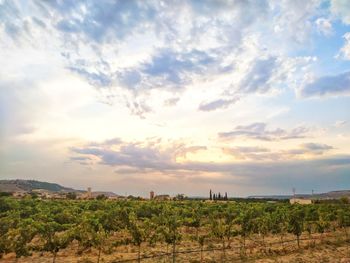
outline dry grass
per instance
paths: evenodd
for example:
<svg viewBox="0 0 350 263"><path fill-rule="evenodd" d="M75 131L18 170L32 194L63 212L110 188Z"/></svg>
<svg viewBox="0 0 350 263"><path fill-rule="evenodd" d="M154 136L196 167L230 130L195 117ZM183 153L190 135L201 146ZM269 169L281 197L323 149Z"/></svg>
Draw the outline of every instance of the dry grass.
<svg viewBox="0 0 350 263"><path fill-rule="evenodd" d="M270 236L266 238L266 247L262 245L261 237L255 236L247 241L247 248L245 254L241 253L240 246L240 239L235 239L231 244L231 248L225 249L225 257L223 252L220 248L219 242L213 242L214 245L206 245L204 249L213 249L217 248L217 250L203 252L203 262L207 263L212 262L276 262L285 263L293 262L300 263L305 262L309 263L313 262L330 263L350 263L350 243L345 241L341 232L326 234L321 241L320 236L314 236L314 240L302 240L300 250L295 241L286 243L282 247L279 236ZM56 261L58 263L84 263L97 262L97 251L93 249L85 252L81 255L76 255L77 248L75 243L70 247L59 252ZM125 245L114 248L110 251L105 251L100 262L116 262L124 260L137 258L137 249L130 245ZM48 253L35 253L30 257L16 259L14 254L7 254L0 261L4 263L16 262L21 263L52 263L52 255ZM153 247L142 245L142 256L154 256L167 252L166 245L158 245ZM191 253L181 253L176 255L176 262L200 262L200 252L195 252ZM183 241L178 247L177 251L199 250L198 245L190 241ZM172 255L145 259L141 261L146 263L157 262L172 262ZM285 235L285 240L293 240L293 236ZM307 239L306 235L301 238ZM128 262L138 262L136 260ZM168 251L170 252L170 246Z"/></svg>

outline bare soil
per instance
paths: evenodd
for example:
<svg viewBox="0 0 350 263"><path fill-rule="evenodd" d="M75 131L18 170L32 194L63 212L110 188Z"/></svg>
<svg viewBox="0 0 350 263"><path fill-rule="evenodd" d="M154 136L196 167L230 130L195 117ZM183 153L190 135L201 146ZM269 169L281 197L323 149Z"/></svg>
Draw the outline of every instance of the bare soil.
<svg viewBox="0 0 350 263"><path fill-rule="evenodd" d="M247 240L245 254L241 247L240 239L234 239L228 248L223 251L220 242L212 242L212 244L206 244L202 255L204 263L225 262L256 262L261 263L266 262L270 263L274 262L285 263L289 262L302 263L324 262L335 263L350 263L350 242L346 241L341 232L329 233L322 236L318 235L314 235L311 240L306 234L302 238L299 249L293 236L289 235L284 236L285 241L282 247L280 237L276 236L270 236L264 239L265 244L260 236L256 236ZM59 252L56 259L56 263L97 263L98 253L94 248L80 255L76 254L77 248L74 243L72 246ZM137 248L130 245L123 245L104 252L100 261L101 263L124 262L137 262ZM149 263L154 262L172 262L171 247L167 247L163 244L152 247L146 244L141 247L142 257L149 257L141 260L141 262ZM192 263L201 262L200 258L200 248L196 243L189 241L183 241L177 246L176 262L187 262ZM5 255L0 261L2 263L50 263L54 260L52 254L48 253L40 253L38 252L29 257L16 259L13 253ZM162 256L158 256L167 252L168 250L168 255ZM180 252L196 251L189 253L182 253Z"/></svg>

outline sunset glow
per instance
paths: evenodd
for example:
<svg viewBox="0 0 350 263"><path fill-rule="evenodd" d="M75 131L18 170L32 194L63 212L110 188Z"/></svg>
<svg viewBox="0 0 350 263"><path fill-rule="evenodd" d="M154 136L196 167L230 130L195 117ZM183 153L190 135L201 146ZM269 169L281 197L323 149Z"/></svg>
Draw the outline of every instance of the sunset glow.
<svg viewBox="0 0 350 263"><path fill-rule="evenodd" d="M88 188L147 196L150 190L172 194L182 193L192 196L207 195L209 189L226 192L231 196L291 193L293 186L300 192L323 191L350 189L350 1L333 0L257 1L118 1L0 1L0 179L20 178L54 182L80 189Z"/></svg>

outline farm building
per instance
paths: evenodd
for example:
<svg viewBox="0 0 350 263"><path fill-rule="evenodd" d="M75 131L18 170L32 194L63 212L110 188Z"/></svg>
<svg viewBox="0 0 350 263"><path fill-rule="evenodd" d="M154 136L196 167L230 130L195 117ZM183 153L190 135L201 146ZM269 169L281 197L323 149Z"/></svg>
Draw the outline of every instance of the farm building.
<svg viewBox="0 0 350 263"><path fill-rule="evenodd" d="M312 204L313 202L314 201L310 199L296 198L291 198L290 200L290 204L301 204L305 205L308 204Z"/></svg>

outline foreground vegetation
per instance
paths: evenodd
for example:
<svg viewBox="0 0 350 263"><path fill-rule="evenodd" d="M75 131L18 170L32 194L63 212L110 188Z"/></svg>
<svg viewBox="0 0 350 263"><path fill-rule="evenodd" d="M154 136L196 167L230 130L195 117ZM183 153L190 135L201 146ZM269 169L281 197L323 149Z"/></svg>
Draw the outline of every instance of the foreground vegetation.
<svg viewBox="0 0 350 263"><path fill-rule="evenodd" d="M300 244L307 239L308 246L317 246L330 236L336 237L338 243L341 235L343 244L347 246L350 223L350 208L348 204L318 204L302 206L283 203L257 203L178 201L159 202L145 201L127 201L91 200L87 201L61 200L14 199L10 197L0 197L0 257L6 257L9 253L15 254L17 258L26 257L39 253L51 253L51 261L55 262L58 254L62 251L71 250L77 257L93 250L97 253L92 262L106 262L121 250L129 252L130 256L122 258L138 261L153 259L147 262L154 262L157 258L164 257L174 262L184 259L183 254L196 252L196 262L206 261L206 256L210 250L220 254L220 260L229 262L233 249L242 260L262 254L269 255L277 245L280 254L287 253L291 242L297 250L305 248ZM111 262L120 262L121 258L115 257Z"/></svg>

